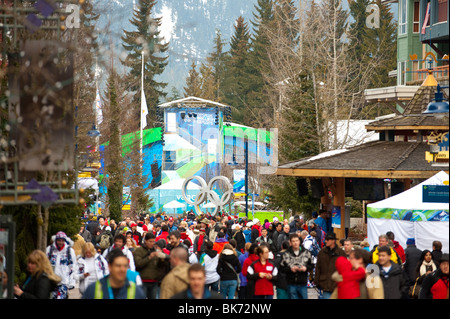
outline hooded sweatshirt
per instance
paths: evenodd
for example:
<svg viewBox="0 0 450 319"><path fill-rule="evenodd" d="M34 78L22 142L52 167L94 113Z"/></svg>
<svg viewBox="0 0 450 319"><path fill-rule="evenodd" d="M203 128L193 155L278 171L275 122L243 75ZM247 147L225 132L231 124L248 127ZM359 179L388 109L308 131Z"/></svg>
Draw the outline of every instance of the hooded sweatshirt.
<svg viewBox="0 0 450 319"><path fill-rule="evenodd" d="M341 257L343 256L337 258L335 265L337 271L342 277L342 281L337 282L338 299L354 299L360 297L360 287L359 282L364 279L365 279L366 275L365 269L363 267L359 267L356 271L352 269L352 265L349 260L345 257Z"/></svg>
<svg viewBox="0 0 450 319"><path fill-rule="evenodd" d="M72 289L75 285L75 278L74 276L77 269L77 260L76 255L74 249L70 246L74 243L69 237L65 237L65 243L63 247L59 248L56 244L56 235L51 238L55 241L46 248L46 254L49 259L50 263L54 269L55 274L61 278L59 285L64 285Z"/></svg>
<svg viewBox="0 0 450 319"><path fill-rule="evenodd" d="M200 258L199 263L203 266L205 267L206 276L206 280L205 284L210 284L215 282L219 280L220 278L219 274L217 272L217 268L218 264L219 256L216 250L212 249L206 249L205 251Z"/></svg>
<svg viewBox="0 0 450 319"><path fill-rule="evenodd" d="M224 281L229 280L237 280L238 275L237 274L241 272L242 267L237 256L232 249L224 249L219 256L219 260L218 264L217 271L220 276L220 279ZM233 271L229 265L233 267L235 271Z"/></svg>

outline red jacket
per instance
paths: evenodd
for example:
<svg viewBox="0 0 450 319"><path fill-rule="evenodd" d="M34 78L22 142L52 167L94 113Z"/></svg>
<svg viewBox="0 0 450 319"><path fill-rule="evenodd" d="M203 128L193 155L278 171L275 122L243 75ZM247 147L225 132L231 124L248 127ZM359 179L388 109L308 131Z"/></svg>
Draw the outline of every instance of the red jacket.
<svg viewBox="0 0 450 319"><path fill-rule="evenodd" d="M356 270L353 270L350 261L348 261L346 257L341 256L337 258L335 265L337 271L343 278L342 282L337 282L338 295L338 299L354 299L360 296L360 281L366 277L366 273L365 268L361 267Z"/></svg>
<svg viewBox="0 0 450 319"><path fill-rule="evenodd" d="M406 260L406 256L403 247L398 243L400 242L396 241L393 240L394 247L393 247L394 249L397 253L401 259L401 260L403 264Z"/></svg>
<svg viewBox="0 0 450 319"><path fill-rule="evenodd" d="M254 292L255 296L258 295L274 295L273 282L277 279L278 269L271 262L267 261L264 266L261 262L262 261L258 261L247 268L247 277L255 279L255 288ZM259 275L261 273L265 273L272 274L272 278L270 281L266 278L260 278Z"/></svg>
<svg viewBox="0 0 450 319"><path fill-rule="evenodd" d="M249 255L244 261L241 272L246 278L247 274L247 270L248 266L249 266L255 261L259 259L259 256L258 256L254 254L249 254Z"/></svg>
<svg viewBox="0 0 450 319"><path fill-rule="evenodd" d="M180 238L182 242L186 239L188 239L190 241L191 245L193 244L191 239L190 238L187 234L188 233L181 233L181 234Z"/></svg>
<svg viewBox="0 0 450 319"><path fill-rule="evenodd" d="M167 242L165 243L168 243L168 239L169 233L167 232L161 232L161 233L157 238L156 236L155 242L160 241L158 240L163 239Z"/></svg>

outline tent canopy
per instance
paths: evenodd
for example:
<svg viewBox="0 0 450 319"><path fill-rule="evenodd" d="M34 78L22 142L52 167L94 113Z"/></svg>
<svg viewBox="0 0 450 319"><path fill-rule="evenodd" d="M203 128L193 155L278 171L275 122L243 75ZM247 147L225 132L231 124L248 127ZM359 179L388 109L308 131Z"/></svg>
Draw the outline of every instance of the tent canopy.
<svg viewBox="0 0 450 319"><path fill-rule="evenodd" d="M165 208L182 208L186 206L186 204L181 203L176 200L174 200L168 203L163 206Z"/></svg>
<svg viewBox="0 0 450 319"><path fill-rule="evenodd" d="M367 205L367 211L368 223L367 221L368 240L371 247L377 244L379 235L392 231L395 235L395 240L399 242L402 247L406 248L406 242L408 238L415 238L417 248L422 250L427 249L432 250L432 242L436 240L442 242L444 252L449 252L449 203L429 203L423 201L423 186L428 185L448 185L449 175L442 171L414 187L399 194L378 202Z"/></svg>
<svg viewBox="0 0 450 319"><path fill-rule="evenodd" d="M394 208L399 209L422 210L428 210L433 209L437 210L441 209L449 211L449 203L431 203L423 202L422 197L422 185L444 185L445 181L449 182L449 176L446 172L442 171L414 187L394 196L388 198L384 200L373 203L368 205L368 208Z"/></svg>

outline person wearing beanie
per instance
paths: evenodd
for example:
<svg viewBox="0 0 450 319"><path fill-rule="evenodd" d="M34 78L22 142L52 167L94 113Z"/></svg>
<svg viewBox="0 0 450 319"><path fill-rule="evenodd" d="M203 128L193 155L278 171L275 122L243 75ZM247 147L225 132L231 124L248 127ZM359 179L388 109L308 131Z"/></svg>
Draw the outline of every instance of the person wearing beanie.
<svg viewBox="0 0 450 319"><path fill-rule="evenodd" d="M54 270L55 275L60 277L61 280L52 294L52 299L68 299L68 290L75 287L75 279L74 275L77 267L77 261L75 251L71 246L73 242L64 232L60 231L56 235L52 237L53 243L46 248L46 254Z"/></svg>
<svg viewBox="0 0 450 319"><path fill-rule="evenodd" d="M416 247L414 238L408 238L406 244L407 246L405 250L405 262L403 266L405 272L408 280L409 285L411 286L415 284L416 276L416 267L419 262L421 257L422 251Z"/></svg>

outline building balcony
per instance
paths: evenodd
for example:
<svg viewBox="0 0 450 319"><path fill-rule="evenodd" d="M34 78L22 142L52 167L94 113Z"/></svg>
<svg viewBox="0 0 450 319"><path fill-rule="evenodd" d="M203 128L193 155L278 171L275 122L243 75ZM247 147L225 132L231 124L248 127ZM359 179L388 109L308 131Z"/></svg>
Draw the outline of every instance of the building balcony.
<svg viewBox="0 0 450 319"><path fill-rule="evenodd" d="M448 0L420 0L420 42L447 43L449 39L449 26L448 19L449 13Z"/></svg>
<svg viewBox="0 0 450 319"><path fill-rule="evenodd" d="M439 83L443 84L448 85L449 75L449 65L445 65L443 66L439 66L431 68L432 73L434 77ZM413 78L405 84L409 85L420 85L426 78L428 74L429 70L427 69L418 69L420 70L413 71L411 76Z"/></svg>

